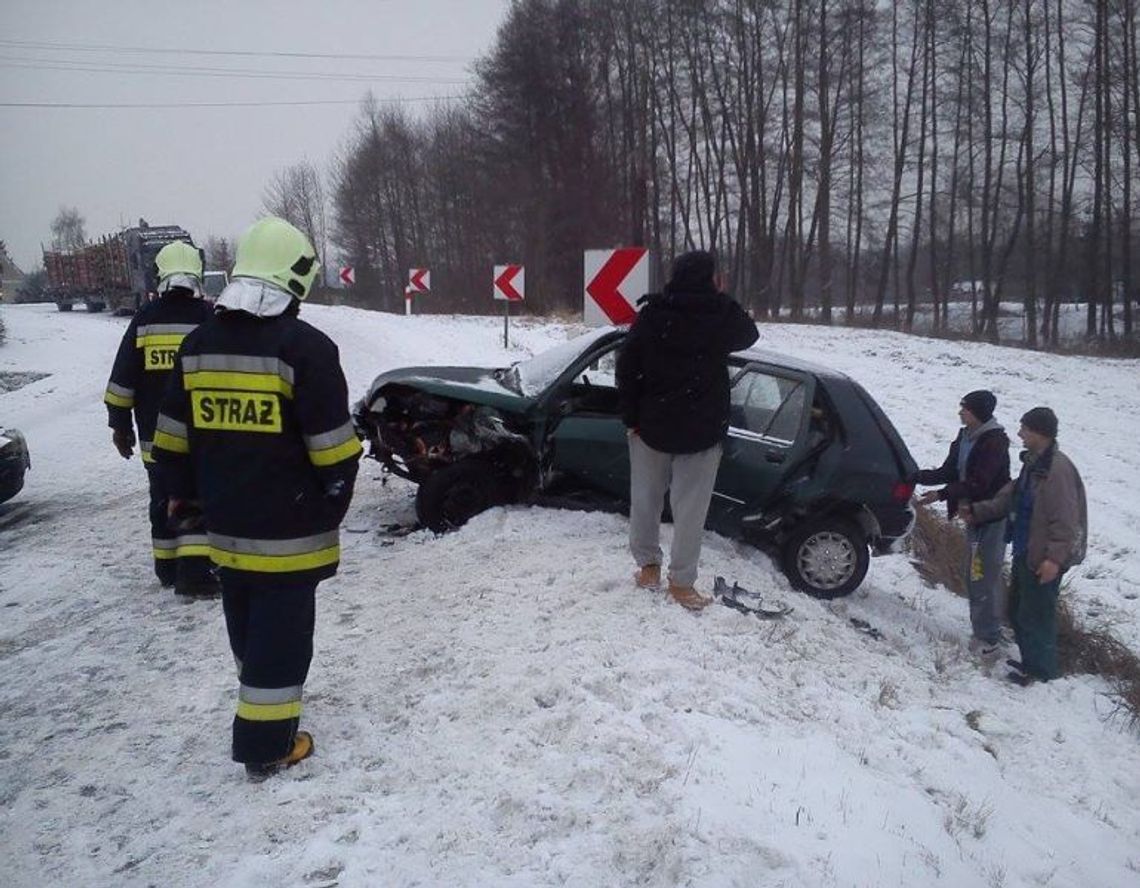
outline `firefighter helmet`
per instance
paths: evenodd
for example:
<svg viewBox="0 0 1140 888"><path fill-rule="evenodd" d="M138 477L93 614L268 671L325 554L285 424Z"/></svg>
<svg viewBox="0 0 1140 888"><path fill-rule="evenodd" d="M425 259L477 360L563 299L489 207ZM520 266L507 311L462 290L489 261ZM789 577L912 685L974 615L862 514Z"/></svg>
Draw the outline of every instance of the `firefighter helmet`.
<svg viewBox="0 0 1140 888"><path fill-rule="evenodd" d="M297 228L279 217L268 216L255 223L242 235L237 246L233 276L259 279L283 289L299 300L306 299L320 268L315 250L307 237Z"/></svg>
<svg viewBox="0 0 1140 888"><path fill-rule="evenodd" d="M176 274L184 274L192 276L200 281L203 271L203 266L201 254L193 245L182 241L175 241L163 247L156 255L155 262L160 282Z"/></svg>

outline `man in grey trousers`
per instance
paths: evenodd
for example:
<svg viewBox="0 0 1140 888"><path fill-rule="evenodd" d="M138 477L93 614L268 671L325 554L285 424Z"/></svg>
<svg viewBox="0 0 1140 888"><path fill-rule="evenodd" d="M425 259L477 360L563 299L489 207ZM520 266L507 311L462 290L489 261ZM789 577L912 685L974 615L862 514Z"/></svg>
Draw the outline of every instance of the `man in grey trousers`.
<svg viewBox="0 0 1140 888"><path fill-rule="evenodd" d="M695 590L702 536L728 426L729 404L728 354L752 345L759 336L755 323L734 300L717 289L715 258L707 251L693 251L677 257L663 293L647 295L640 300L641 309L618 356L616 374L623 419L629 435L631 482L630 549L639 569L634 578L638 587L659 588L661 580L660 520L668 491L674 526L667 585L672 599L690 610L700 610L712 601Z"/></svg>
<svg viewBox="0 0 1140 888"><path fill-rule="evenodd" d="M945 500L950 518L956 517L961 506L994 497L1010 480L1009 437L994 417L997 400L991 391L978 390L967 393L961 400L958 415L963 427L954 441L942 466L920 471L915 476L916 483L924 485L945 484L940 490L926 492L917 501L922 504ZM973 634L971 649L988 656L997 652L1001 639L1002 624L1009 617L1002 571L1006 541L1006 520L1004 514L997 514L987 521L971 524L967 530L968 551L964 568Z"/></svg>

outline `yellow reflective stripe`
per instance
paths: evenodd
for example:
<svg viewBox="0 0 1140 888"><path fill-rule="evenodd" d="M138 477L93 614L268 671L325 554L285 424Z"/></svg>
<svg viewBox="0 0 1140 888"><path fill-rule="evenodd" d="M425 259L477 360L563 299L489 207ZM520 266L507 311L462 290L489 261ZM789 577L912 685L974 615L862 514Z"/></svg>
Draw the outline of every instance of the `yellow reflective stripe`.
<svg viewBox="0 0 1140 888"><path fill-rule="evenodd" d="M155 459L150 449L143 449L141 452L142 461L146 464L150 464L155 462Z"/></svg>
<svg viewBox="0 0 1140 888"><path fill-rule="evenodd" d="M124 397L116 394L108 390L104 396L104 402L110 405L121 408L130 409L134 407L134 401L133 397Z"/></svg>
<svg viewBox="0 0 1140 888"><path fill-rule="evenodd" d="M171 559L181 557L209 557L210 549L206 535L201 533L193 533L170 538L152 538L152 546L155 559Z"/></svg>
<svg viewBox="0 0 1140 888"><path fill-rule="evenodd" d="M348 459L353 458L364 450L359 440L354 437L352 439L334 447L317 450L309 450L309 457L313 465L320 467L329 466Z"/></svg>
<svg viewBox="0 0 1140 888"><path fill-rule="evenodd" d="M168 432L160 430L156 430L155 436L153 442L153 448L164 449L172 453L189 454L189 444L187 439L174 436Z"/></svg>
<svg viewBox="0 0 1140 888"><path fill-rule="evenodd" d="M280 573L315 569L336 563L339 559L339 544L330 547L306 553L287 555L258 555L237 553L210 546L210 556L214 563L227 568L263 573Z"/></svg>
<svg viewBox="0 0 1140 888"><path fill-rule="evenodd" d="M203 370L184 373L184 386L186 390L203 389L214 389L277 393L289 398L293 397L293 385L276 374L269 374Z"/></svg>
<svg viewBox="0 0 1140 888"><path fill-rule="evenodd" d="M186 334L150 334L136 337L136 348L143 348L149 346L171 347L172 346L176 348L180 346Z"/></svg>
<svg viewBox="0 0 1140 888"><path fill-rule="evenodd" d="M260 704L239 700L237 708L237 717L251 721L276 721L300 718L302 707L301 701L271 704Z"/></svg>
<svg viewBox="0 0 1140 888"><path fill-rule="evenodd" d="M153 557L157 560L171 560L176 558L189 557L209 557L211 553L210 547L205 544L192 544L190 545L183 545L172 548L153 548Z"/></svg>

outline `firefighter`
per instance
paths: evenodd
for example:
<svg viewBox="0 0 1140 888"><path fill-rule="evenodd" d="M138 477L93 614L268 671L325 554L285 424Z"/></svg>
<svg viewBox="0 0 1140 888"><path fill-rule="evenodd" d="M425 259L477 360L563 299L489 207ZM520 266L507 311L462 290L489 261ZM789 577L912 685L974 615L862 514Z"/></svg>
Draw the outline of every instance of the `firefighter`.
<svg viewBox="0 0 1140 888"><path fill-rule="evenodd" d="M143 306L131 321L120 344L105 393L113 444L123 458L131 458L136 441L131 412L138 429L138 443L149 484L149 510L155 573L164 589L173 586L175 594L185 601L216 596L221 589L208 557L207 541L202 529L187 523L176 529L168 523L168 494L153 463L152 442L160 404L182 339L210 316L212 309L201 297L202 258L199 250L189 243L178 241L165 245L156 256L159 298Z"/></svg>
<svg viewBox="0 0 1140 888"><path fill-rule="evenodd" d="M349 507L361 448L349 417L346 383L335 344L297 316L320 265L307 236L280 218L267 217L254 224L239 241L232 281L217 300L215 316L184 340L158 420L154 446L158 464L171 485L173 516L192 520L199 510L204 516L211 558L220 568L227 631L239 674L239 696L232 728L232 756L256 782L309 756L313 750L313 736L299 729L303 687L312 658L316 586L336 572L339 559L338 527Z"/></svg>

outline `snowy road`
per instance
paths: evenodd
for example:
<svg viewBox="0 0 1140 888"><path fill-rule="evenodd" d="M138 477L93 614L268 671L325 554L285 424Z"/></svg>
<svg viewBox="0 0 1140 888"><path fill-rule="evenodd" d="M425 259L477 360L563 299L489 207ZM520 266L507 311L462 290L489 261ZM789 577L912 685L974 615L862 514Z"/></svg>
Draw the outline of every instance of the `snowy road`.
<svg viewBox="0 0 1140 888"><path fill-rule="evenodd" d="M150 576L144 474L111 448L100 395L124 321L38 306L3 307L9 342L0 347L0 371L42 371L50 376L0 396L0 420L26 432L34 466L21 497L0 509L0 848L9 885L646 885L1119 886L1140 884L1140 742L1107 714L1104 683L1084 676L1024 690L1009 686L970 659L965 602L922 584L903 555L876 559L859 594L830 606L793 593L765 557L722 538L708 536L702 568L796 606L783 622L763 623L719 606L696 618L655 595L632 590L624 518L523 508L495 509L450 536L385 536L378 527L412 520L414 488L365 463L343 537L342 572L319 591L316 649L303 718L319 744L314 759L258 787L227 759L236 687L219 605L176 605ZM1140 402L1135 391L1140 363L1071 358L873 333L780 325L762 328L762 345L836 366L860 380L888 411L921 464L941 462L961 393L985 385L996 390L1007 426L1034 403L1052 403L1061 418L1061 441L1085 476L1092 520L1091 555L1072 577L1070 596L1082 615L1115 620L1120 636L1140 647ZM338 341L354 399L379 370L411 363L504 363L499 319L401 317L312 306L304 315ZM518 323L511 360L566 338L561 327ZM882 638L855 631L851 616L871 622Z"/></svg>

